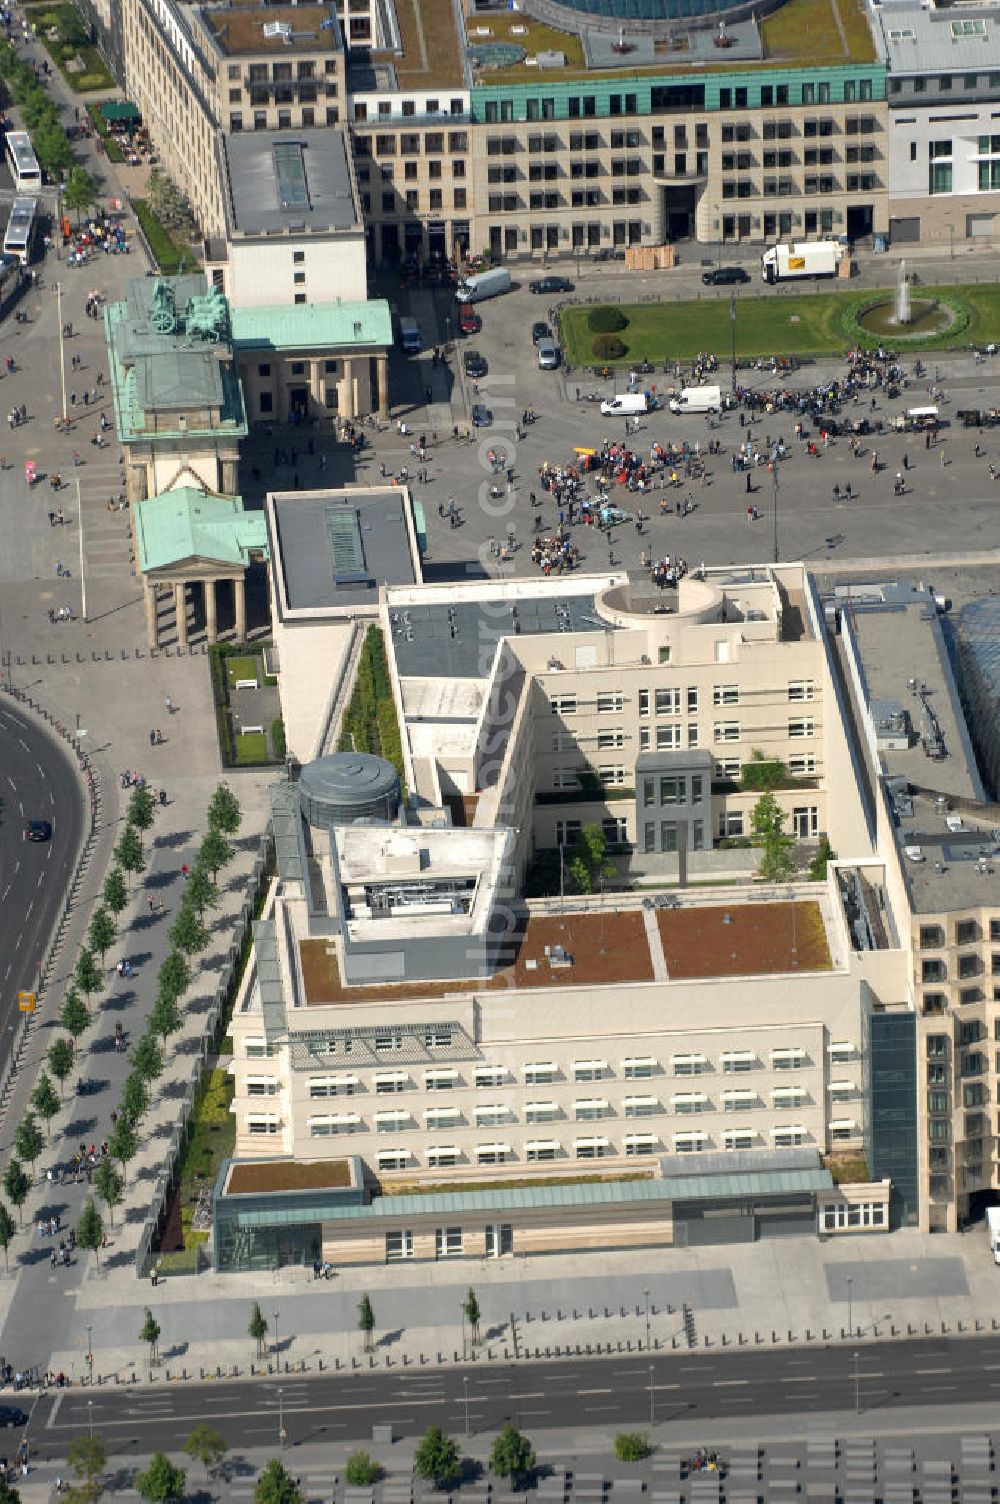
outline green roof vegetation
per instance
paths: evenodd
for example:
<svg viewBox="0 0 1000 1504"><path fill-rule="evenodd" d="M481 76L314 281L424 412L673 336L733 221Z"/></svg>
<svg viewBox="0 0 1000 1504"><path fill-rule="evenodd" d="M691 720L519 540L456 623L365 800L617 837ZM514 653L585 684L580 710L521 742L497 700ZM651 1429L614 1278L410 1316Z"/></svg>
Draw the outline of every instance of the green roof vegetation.
<svg viewBox="0 0 1000 1504"><path fill-rule="evenodd" d="M873 39L859 0L787 0L781 8L762 21L761 28L765 60L769 62L822 63L833 66L847 62L875 62L876 54Z"/></svg>

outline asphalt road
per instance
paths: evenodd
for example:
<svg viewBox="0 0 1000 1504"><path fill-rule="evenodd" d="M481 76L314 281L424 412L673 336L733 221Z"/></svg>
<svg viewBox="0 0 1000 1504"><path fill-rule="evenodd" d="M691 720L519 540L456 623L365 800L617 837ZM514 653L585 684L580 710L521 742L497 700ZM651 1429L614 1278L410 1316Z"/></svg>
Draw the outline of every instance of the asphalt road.
<svg viewBox="0 0 1000 1504"><path fill-rule="evenodd" d="M0 1058L5 1058L18 1013L17 991L34 989L38 967L71 878L83 830L84 801L68 752L13 703L0 704L0 910L4 914L0 934ZM24 839L25 821L42 818L52 823L52 840L35 844Z"/></svg>
<svg viewBox="0 0 1000 1504"><path fill-rule="evenodd" d="M393 1422L398 1435L417 1435L434 1423L458 1436L495 1431L507 1418L527 1430L646 1424L695 1419L706 1428L728 1419L852 1410L871 1417L874 1430L882 1413L901 1408L988 1402L1000 1388L1000 1358L993 1338L960 1338L865 1344L856 1353L849 1347L738 1350L700 1356L681 1352L648 1360L644 1354L516 1366L381 1371L152 1387L83 1389L49 1392L37 1404L31 1426L36 1451L45 1459L61 1458L73 1436L94 1425L112 1456L145 1455L156 1449L176 1450L199 1422L218 1429L232 1448L262 1448L278 1441L279 1407L290 1446L370 1438L373 1424Z"/></svg>

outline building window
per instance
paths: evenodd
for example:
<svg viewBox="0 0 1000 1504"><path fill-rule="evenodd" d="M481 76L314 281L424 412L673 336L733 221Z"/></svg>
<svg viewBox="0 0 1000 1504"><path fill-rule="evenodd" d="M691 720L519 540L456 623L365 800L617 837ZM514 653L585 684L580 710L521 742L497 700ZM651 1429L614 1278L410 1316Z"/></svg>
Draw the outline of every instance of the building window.
<svg viewBox="0 0 1000 1504"><path fill-rule="evenodd" d="M713 737L715 743L721 743L729 741L738 741L740 737L740 723L732 721L714 722Z"/></svg>
<svg viewBox="0 0 1000 1504"><path fill-rule="evenodd" d="M268 1115L250 1115L247 1119L247 1132L252 1135L272 1135L278 1132L278 1120L276 1116Z"/></svg>
<svg viewBox="0 0 1000 1504"><path fill-rule="evenodd" d="M721 1057L723 1072L728 1074L737 1073L746 1073L755 1069L758 1063L756 1055L751 1051L731 1051L723 1053Z"/></svg>
<svg viewBox="0 0 1000 1504"><path fill-rule="evenodd" d="M790 739L802 739L814 736L814 723L811 718L790 720L788 724L788 735Z"/></svg>
<svg viewBox="0 0 1000 1504"><path fill-rule="evenodd" d="M412 1230L401 1229L385 1233L385 1255L387 1263L413 1257L414 1249Z"/></svg>
<svg viewBox="0 0 1000 1504"><path fill-rule="evenodd" d="M814 682L810 679L788 683L788 700L792 702L803 701L812 701L814 697Z"/></svg>
<svg viewBox="0 0 1000 1504"><path fill-rule="evenodd" d="M463 1252L463 1232L461 1227L436 1228L435 1235L435 1254L438 1259L461 1256Z"/></svg>
<svg viewBox="0 0 1000 1504"><path fill-rule="evenodd" d="M597 713L621 713L624 708L624 696L622 692L614 691L597 693Z"/></svg>
<svg viewBox="0 0 1000 1504"><path fill-rule="evenodd" d="M670 1065L675 1076L695 1076L705 1073L708 1069L708 1059L702 1054L696 1053L673 1056Z"/></svg>
<svg viewBox="0 0 1000 1504"><path fill-rule="evenodd" d="M682 725L676 724L656 725L656 746L658 750L679 750L682 745Z"/></svg>
<svg viewBox="0 0 1000 1504"><path fill-rule="evenodd" d="M526 1064L524 1068L524 1079L526 1085L540 1085L553 1083L557 1077L557 1068L555 1064L550 1062Z"/></svg>
<svg viewBox="0 0 1000 1504"><path fill-rule="evenodd" d="M715 685L713 689L713 705L717 706L728 705L734 705L739 703L739 690L737 685Z"/></svg>
<svg viewBox="0 0 1000 1504"><path fill-rule="evenodd" d="M525 1151L527 1163L537 1163L554 1161L559 1151L559 1145L557 1141L551 1140L527 1142Z"/></svg>
<svg viewBox="0 0 1000 1504"><path fill-rule="evenodd" d="M622 1067L624 1078L628 1080L644 1080L651 1079L656 1069L657 1063L653 1057L632 1057L624 1059Z"/></svg>

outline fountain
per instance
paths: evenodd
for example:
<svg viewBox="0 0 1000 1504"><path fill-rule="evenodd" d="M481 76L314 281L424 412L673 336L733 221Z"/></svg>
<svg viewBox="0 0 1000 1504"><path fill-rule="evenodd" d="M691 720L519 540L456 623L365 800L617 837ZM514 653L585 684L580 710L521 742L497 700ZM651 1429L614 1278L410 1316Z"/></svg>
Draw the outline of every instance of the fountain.
<svg viewBox="0 0 1000 1504"><path fill-rule="evenodd" d="M899 263L894 301L884 300L873 304L860 313L858 321L864 329L874 334L902 339L915 339L937 334L947 330L955 317L948 305L929 299L911 300L910 282L906 273L905 259Z"/></svg>
<svg viewBox="0 0 1000 1504"><path fill-rule="evenodd" d="M910 290L905 268L905 260L900 259L897 283L895 319L897 324L903 326L911 324Z"/></svg>

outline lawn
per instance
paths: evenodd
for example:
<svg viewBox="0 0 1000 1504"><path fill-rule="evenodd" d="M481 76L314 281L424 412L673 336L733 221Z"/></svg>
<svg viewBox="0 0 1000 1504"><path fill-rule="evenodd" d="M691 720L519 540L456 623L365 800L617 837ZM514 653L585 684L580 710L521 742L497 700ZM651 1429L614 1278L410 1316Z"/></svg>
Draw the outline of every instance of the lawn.
<svg viewBox="0 0 1000 1504"><path fill-rule="evenodd" d="M225 663L228 679L231 686L238 680L255 680L259 683L262 664L261 654L249 654L226 657Z"/></svg>
<svg viewBox="0 0 1000 1504"><path fill-rule="evenodd" d="M197 257L190 247L177 245L145 199L132 199L132 206L161 273L168 275L177 275L183 268L190 272L197 270Z"/></svg>
<svg viewBox="0 0 1000 1504"><path fill-rule="evenodd" d="M230 1110L235 1084L226 1071L216 1068L207 1073L191 1117L190 1130L177 1170L177 1188L170 1202L167 1226L164 1230L163 1241L166 1247L154 1256L161 1273L193 1272L195 1266L197 1246L207 1241L208 1233L192 1229L193 1216L202 1189L211 1188L224 1160L231 1157L235 1143L235 1119Z"/></svg>
<svg viewBox="0 0 1000 1504"><path fill-rule="evenodd" d="M780 10L760 23L765 57L770 61L812 62L819 57L832 64L846 61L871 62L875 60L875 52L869 27L856 0L787 0Z"/></svg>
<svg viewBox="0 0 1000 1504"><path fill-rule="evenodd" d="M269 761L268 743L266 733L260 732L246 732L235 735L235 755L237 765L253 765L264 764Z"/></svg>
<svg viewBox="0 0 1000 1504"><path fill-rule="evenodd" d="M851 322L852 312L880 295L875 291L844 290L804 294L777 292L737 295L736 345L738 357L762 355L827 355L845 352L859 337ZM712 352L727 360L733 346L729 296L712 295L700 299L620 306L630 325L619 334L628 350L620 365L645 360L659 366L665 361L687 361L701 352ZM966 315L954 333L899 343L912 350L983 343L1000 338L1000 286L989 283L951 288L919 288L919 297L942 297ZM561 311L560 325L567 361L572 367L604 364L595 360L588 320L591 307L570 306ZM872 346L880 342L875 334L864 337Z"/></svg>
<svg viewBox="0 0 1000 1504"><path fill-rule="evenodd" d="M37 29L40 40L71 87L78 92L115 89L115 81L108 71L96 47L90 44L87 31L72 3L46 5L42 10L32 13L31 18ZM66 63L78 57L84 66L81 71L71 71L66 68ZM51 38L49 34L54 29L58 34L58 39Z"/></svg>

